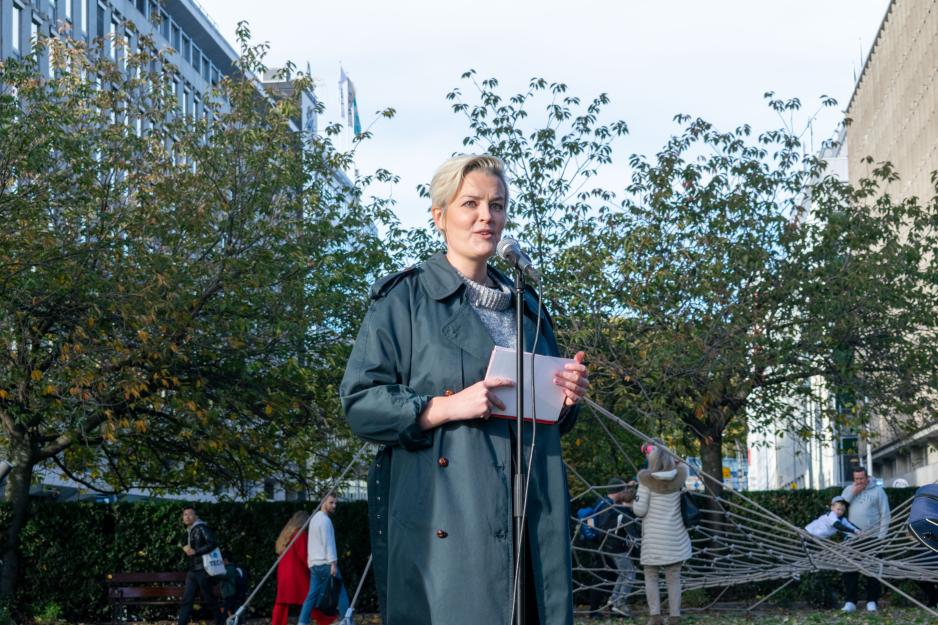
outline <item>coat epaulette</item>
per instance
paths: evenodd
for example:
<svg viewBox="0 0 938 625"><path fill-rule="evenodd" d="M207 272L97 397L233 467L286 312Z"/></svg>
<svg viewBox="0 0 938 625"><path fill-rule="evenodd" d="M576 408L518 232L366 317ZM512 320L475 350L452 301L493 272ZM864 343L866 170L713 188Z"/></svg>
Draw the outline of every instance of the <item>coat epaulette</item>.
<svg viewBox="0 0 938 625"><path fill-rule="evenodd" d="M402 279L417 268L416 264L397 272L390 274L379 279L372 285L370 293L371 299L376 300L383 297Z"/></svg>

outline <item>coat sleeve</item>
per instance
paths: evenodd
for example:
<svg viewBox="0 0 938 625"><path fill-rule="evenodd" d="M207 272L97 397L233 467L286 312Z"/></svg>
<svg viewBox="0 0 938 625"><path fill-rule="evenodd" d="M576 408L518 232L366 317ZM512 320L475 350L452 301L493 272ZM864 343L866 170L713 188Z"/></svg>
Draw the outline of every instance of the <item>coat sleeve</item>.
<svg viewBox="0 0 938 625"><path fill-rule="evenodd" d="M651 492L649 488L643 485L639 485L633 505L633 512L637 518L644 518L648 512L651 494Z"/></svg>
<svg viewBox="0 0 938 625"><path fill-rule="evenodd" d="M891 512L887 494L884 489L880 489L880 525L878 533L878 539L884 539L886 537L891 519Z"/></svg>
<svg viewBox="0 0 938 625"><path fill-rule="evenodd" d="M357 435L370 442L388 445L398 445L409 451L424 449L432 446L432 435L420 429L416 421L432 397L418 393L407 384L412 352L411 313L406 284L401 284L390 293L373 301L366 315L350 356L340 389L342 405L351 428Z"/></svg>
<svg viewBox="0 0 938 625"><path fill-rule="evenodd" d="M855 496L853 490L853 484L848 484L842 492L841 496L846 500L848 504L852 502Z"/></svg>

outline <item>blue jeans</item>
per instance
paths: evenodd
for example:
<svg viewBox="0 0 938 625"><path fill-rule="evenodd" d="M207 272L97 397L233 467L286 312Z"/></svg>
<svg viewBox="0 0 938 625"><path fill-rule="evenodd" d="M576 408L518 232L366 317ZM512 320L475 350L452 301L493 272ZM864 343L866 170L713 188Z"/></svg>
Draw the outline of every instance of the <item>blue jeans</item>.
<svg viewBox="0 0 938 625"><path fill-rule="evenodd" d="M311 613L314 606L323 590L331 575L331 567L329 564L310 566L310 585L309 592L302 606L298 621L298 625L309 625ZM338 605L338 618L343 619L349 606L349 599L343 583L340 589ZM341 582L342 578L337 568L336 578Z"/></svg>

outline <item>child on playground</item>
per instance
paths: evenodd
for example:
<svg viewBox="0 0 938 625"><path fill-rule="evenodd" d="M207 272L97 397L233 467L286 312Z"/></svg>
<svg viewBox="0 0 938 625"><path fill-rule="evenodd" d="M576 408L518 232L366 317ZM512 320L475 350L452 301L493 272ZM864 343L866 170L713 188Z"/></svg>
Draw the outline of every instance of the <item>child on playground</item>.
<svg viewBox="0 0 938 625"><path fill-rule="evenodd" d="M838 531L848 535L859 535L862 531L846 518L847 502L842 496L835 496L831 501L830 508L830 512L822 515L808 524L805 528L810 534L819 538L831 538L835 536Z"/></svg>

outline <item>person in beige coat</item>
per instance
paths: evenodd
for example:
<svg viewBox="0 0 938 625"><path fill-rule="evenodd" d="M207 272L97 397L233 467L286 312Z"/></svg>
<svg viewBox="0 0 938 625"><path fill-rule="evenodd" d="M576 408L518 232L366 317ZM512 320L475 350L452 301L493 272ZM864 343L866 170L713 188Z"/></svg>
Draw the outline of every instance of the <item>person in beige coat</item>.
<svg viewBox="0 0 938 625"><path fill-rule="evenodd" d="M680 498L688 473L686 465L675 463L673 457L655 445L648 455L648 469L640 471L638 475L639 486L633 509L636 516L642 518L642 536L640 562L643 567L649 615L648 625L658 625L662 624L659 585L659 574L663 568L667 587L669 608L668 625L677 625L680 616L681 590L680 572L683 562L691 557L692 547L687 531L683 524Z"/></svg>

